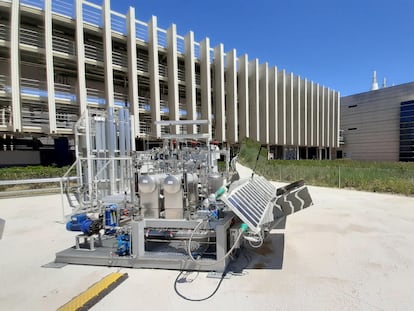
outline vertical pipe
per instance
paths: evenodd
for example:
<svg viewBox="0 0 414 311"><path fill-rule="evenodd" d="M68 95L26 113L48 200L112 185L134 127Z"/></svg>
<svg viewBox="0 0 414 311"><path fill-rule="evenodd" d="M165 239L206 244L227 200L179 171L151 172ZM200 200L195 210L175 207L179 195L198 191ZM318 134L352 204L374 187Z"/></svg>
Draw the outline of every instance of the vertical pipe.
<svg viewBox="0 0 414 311"><path fill-rule="evenodd" d="M110 163L111 164L106 167L110 170L108 175L110 180L110 194L114 194L115 193L116 185L116 181L115 162L114 164L115 158L115 141L116 137L114 114L114 108L112 107L108 107L107 110L107 142L108 156Z"/></svg>
<svg viewBox="0 0 414 311"><path fill-rule="evenodd" d="M96 155L97 159L96 164L97 172L101 171L101 170L105 164L105 161L100 159L101 158L105 158L105 152L106 148L105 139L105 122L103 118L101 118L95 117L94 123L95 125L95 137L94 135L95 143ZM105 172L101 172L99 176L95 177L103 179L107 178L107 176Z"/></svg>
<svg viewBox="0 0 414 311"><path fill-rule="evenodd" d="M118 112L118 130L119 134L118 138L119 144L119 156L121 157L125 157L126 153L125 134L125 121L124 116L125 118L124 111L125 109L119 109ZM125 189L124 185L125 181L125 174L124 176L126 163L124 159L120 160L119 161L119 169L120 189ZM117 161L116 166L118 166L118 162Z"/></svg>
<svg viewBox="0 0 414 311"><path fill-rule="evenodd" d="M120 109L118 110L119 124L119 138L118 136L119 144L119 153L120 157L124 157L126 154L126 145L125 134L126 136L125 129L125 121L124 116L125 118L124 111L126 109Z"/></svg>
<svg viewBox="0 0 414 311"><path fill-rule="evenodd" d="M133 137L133 135L131 135L131 129L130 114L128 110L129 109L124 109L124 119L125 133L125 137L126 155L129 156L131 151L132 146L131 145L131 140Z"/></svg>
<svg viewBox="0 0 414 311"><path fill-rule="evenodd" d="M83 116L84 116L85 120L85 135L86 139L85 141L85 145L87 164L87 178L86 176L88 191L89 199L92 203L92 199L93 187L92 189L93 173L92 159L91 148L91 122L89 112L86 110Z"/></svg>

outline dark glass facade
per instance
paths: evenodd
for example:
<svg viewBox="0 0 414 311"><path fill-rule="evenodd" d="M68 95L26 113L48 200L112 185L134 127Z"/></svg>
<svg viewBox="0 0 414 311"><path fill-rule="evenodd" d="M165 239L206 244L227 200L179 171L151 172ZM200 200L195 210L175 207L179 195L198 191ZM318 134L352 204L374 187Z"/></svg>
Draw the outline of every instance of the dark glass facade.
<svg viewBox="0 0 414 311"><path fill-rule="evenodd" d="M412 101L402 102L400 106L400 144L399 161L407 161L414 162L414 100Z"/></svg>

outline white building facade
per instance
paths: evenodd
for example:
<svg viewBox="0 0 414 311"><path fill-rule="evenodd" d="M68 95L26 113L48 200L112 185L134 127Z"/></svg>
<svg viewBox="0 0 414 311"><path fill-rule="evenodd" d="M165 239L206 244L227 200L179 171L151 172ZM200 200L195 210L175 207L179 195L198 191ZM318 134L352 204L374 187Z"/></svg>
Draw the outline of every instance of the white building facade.
<svg viewBox="0 0 414 311"><path fill-rule="evenodd" d="M209 120L208 125L194 126L175 126L167 130L177 133L209 133L212 140L235 145L246 136L273 147L275 158L329 158L338 145L340 93L309 80L237 53L235 49L225 50L223 44L211 47L209 37L197 42L192 31L184 35L178 34L176 24L164 29L158 27L156 16L145 22L136 19L135 9L131 7L127 13L111 11L110 0L104 0L101 5L81 0L0 0L0 131L5 135L24 136L36 135L69 136L73 134L73 126L84 110L129 107L133 133L138 138L159 138L165 129L154 122L164 120Z"/></svg>

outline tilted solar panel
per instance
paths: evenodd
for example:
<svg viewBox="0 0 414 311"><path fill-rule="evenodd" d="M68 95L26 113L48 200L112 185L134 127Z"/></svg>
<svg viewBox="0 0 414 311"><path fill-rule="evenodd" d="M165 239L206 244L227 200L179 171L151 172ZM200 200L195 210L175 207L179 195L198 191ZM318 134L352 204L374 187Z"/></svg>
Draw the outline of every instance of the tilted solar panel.
<svg viewBox="0 0 414 311"><path fill-rule="evenodd" d="M262 225L273 221L273 207L272 198L275 198L276 194L276 188L271 183L261 176L254 176L241 185L237 187L228 194L223 195L221 199L242 221L246 223L253 232L257 233L261 231Z"/></svg>

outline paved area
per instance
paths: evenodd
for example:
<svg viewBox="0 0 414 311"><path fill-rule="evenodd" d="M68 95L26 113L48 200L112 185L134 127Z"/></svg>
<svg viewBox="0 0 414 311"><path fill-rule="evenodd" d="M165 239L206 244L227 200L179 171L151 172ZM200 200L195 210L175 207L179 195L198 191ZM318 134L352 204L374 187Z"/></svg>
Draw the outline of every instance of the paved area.
<svg viewBox="0 0 414 311"><path fill-rule="evenodd" d="M208 310L214 309L255 310L412 310L414 303L413 286L414 274L414 198L410 197L314 187L309 188L315 204L306 210L288 217L284 230L275 230L260 250L243 254L240 258L238 264L246 267L242 273L223 280L218 291L211 299L201 302L189 302L179 297L174 289L174 282L179 272L148 269L120 269L130 277L95 306L93 310ZM7 221L0 244L0 310L55 310L117 268L69 265L59 269L41 267L53 260L56 252L73 245L75 233L67 232L61 221L60 195L0 199L0 217ZM194 299L206 297L214 291L220 280L206 277L206 273L194 273L181 277L177 285L177 290L184 295Z"/></svg>

